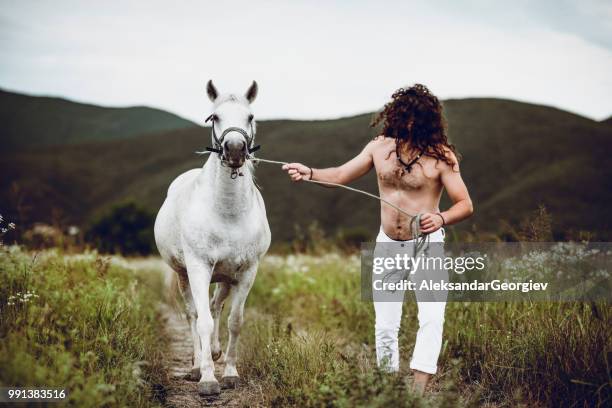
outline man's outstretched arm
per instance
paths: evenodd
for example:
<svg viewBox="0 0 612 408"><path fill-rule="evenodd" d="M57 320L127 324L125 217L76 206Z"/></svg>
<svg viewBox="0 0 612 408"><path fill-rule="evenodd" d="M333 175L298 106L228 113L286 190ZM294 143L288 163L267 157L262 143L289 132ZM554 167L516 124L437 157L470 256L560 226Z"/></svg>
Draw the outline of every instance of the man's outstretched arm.
<svg viewBox="0 0 612 408"><path fill-rule="evenodd" d="M373 158L372 153L375 141L371 141L358 155L349 161L338 167L333 167L321 169L315 169L300 163L291 163L283 166L282 169L287 171L292 181L312 180L342 184L346 184L366 174L373 166Z"/></svg>

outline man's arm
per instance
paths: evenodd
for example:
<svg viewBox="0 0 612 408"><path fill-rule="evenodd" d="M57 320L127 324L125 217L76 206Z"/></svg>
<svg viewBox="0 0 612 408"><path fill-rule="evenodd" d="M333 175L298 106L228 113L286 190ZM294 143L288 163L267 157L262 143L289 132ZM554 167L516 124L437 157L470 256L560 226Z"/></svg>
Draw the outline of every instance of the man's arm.
<svg viewBox="0 0 612 408"><path fill-rule="evenodd" d="M436 231L444 225L449 225L457 223L471 216L473 212L473 205L466 186L461 176L457 159L453 153L449 151L448 154L452 161L456 164L452 166L440 161L443 167L441 171L441 181L447 193L453 204L449 209L438 214L427 213L422 216L421 221L421 231L424 233L430 233Z"/></svg>
<svg viewBox="0 0 612 408"><path fill-rule="evenodd" d="M315 169L299 163L291 163L283 166L282 169L287 171L289 176L294 182L313 179L314 180L342 184L346 184L366 174L373 166L373 158L372 154L376 141L371 141L358 155L349 161L338 167L333 167L322 169Z"/></svg>

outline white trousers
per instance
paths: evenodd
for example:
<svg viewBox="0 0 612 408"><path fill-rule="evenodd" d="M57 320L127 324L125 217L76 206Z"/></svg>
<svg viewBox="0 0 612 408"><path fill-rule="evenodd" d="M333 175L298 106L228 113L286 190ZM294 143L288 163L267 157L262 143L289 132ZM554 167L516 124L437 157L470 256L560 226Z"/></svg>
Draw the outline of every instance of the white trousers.
<svg viewBox="0 0 612 408"><path fill-rule="evenodd" d="M416 338L416 342L409 368L431 374L435 374L437 370L437 362L441 349L445 307L447 302L417 302L419 327ZM399 358L398 335L401 321L403 301L392 301L380 302L374 301L375 317L375 333L377 362L379 367L391 372L399 372ZM444 242L444 231L441 229L429 235L429 242ZM398 242L388 237L381 228L377 238L377 242L384 243Z"/></svg>

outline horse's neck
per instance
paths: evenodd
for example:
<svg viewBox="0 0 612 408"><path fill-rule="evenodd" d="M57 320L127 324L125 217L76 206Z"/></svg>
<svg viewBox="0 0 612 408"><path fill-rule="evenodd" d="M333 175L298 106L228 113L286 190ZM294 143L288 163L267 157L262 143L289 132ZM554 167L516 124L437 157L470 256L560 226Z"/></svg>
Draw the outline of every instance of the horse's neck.
<svg viewBox="0 0 612 408"><path fill-rule="evenodd" d="M210 201L216 213L228 216L233 216L242 214L246 212L251 208L254 196L253 192L254 184L250 170L247 165L237 170L242 176L239 175L232 179L231 177L232 169L221 165L221 160L214 156L209 158L200 175L199 183L206 187L204 191L213 192L205 199Z"/></svg>

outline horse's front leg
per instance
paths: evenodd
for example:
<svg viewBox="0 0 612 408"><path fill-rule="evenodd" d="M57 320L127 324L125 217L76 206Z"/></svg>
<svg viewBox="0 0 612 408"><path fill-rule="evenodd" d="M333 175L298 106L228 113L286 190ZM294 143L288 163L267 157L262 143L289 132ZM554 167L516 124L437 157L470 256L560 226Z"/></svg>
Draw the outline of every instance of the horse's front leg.
<svg viewBox="0 0 612 408"><path fill-rule="evenodd" d="M231 301L231 308L228 323L229 338L226 352L225 363L225 367L222 379L223 386L227 388L234 388L238 385L239 377L236 366L237 358L237 347L238 339L243 321L244 306L249 293L255 278L257 270L257 263L245 271L244 275L237 285L232 289L233 293Z"/></svg>
<svg viewBox="0 0 612 408"><path fill-rule="evenodd" d="M196 326L200 339L201 347L200 374L201 376L198 385L198 390L201 395L214 395L220 393L220 386L214 375L214 364L211 354L211 337L213 330L213 320L209 305L209 287L212 274L213 266L186 250L185 253L185 261L191 289L197 313L197 319Z"/></svg>
<svg viewBox="0 0 612 408"><path fill-rule="evenodd" d="M215 362L221 357L222 353L221 347L219 339L220 316L223 309L223 304L230 292L231 287L229 283L219 282L216 287L210 305L211 313L213 317L214 324L212 342L212 357Z"/></svg>

